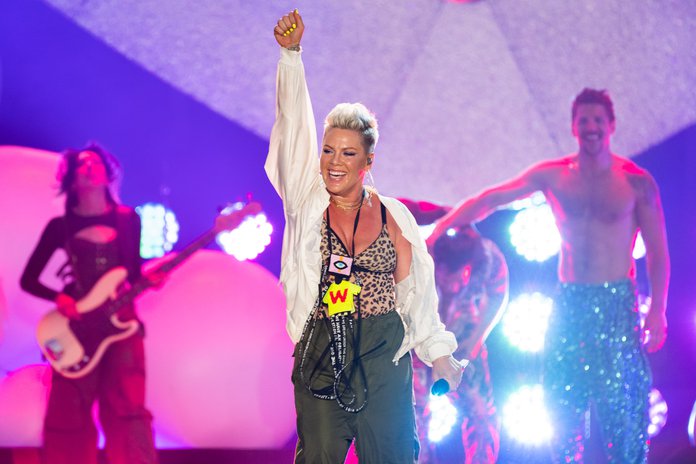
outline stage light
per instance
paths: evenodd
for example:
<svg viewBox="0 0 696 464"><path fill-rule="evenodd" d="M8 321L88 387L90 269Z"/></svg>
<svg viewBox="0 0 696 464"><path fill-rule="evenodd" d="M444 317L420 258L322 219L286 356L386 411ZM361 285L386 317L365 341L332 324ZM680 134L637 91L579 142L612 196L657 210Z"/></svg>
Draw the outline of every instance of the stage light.
<svg viewBox="0 0 696 464"><path fill-rule="evenodd" d="M515 210L519 211L524 209L529 208L540 206L546 204L546 200L545 196L542 191L538 191L527 197L517 200L515 200L507 205L507 209Z"/></svg>
<svg viewBox="0 0 696 464"><path fill-rule="evenodd" d="M502 326L503 333L511 344L522 351L535 353L543 349L545 336L548 325L548 320L553 308L553 299L537 292L521 294L510 302L503 317Z"/></svg>
<svg viewBox="0 0 696 464"><path fill-rule="evenodd" d="M273 230L272 226L268 221L265 214L261 213L254 216L249 216L236 228L232 230L219 233L216 238L216 241L226 253L230 254L241 261L253 259L263 252L270 243ZM243 207L243 203L236 203L231 206L231 210L240 209ZM221 213L224 214L225 210Z"/></svg>
<svg viewBox="0 0 696 464"><path fill-rule="evenodd" d="M544 392L541 384L524 385L510 395L502 410L502 423L506 431L511 438L523 444L537 446L548 442L553 433L550 419L544 403Z"/></svg>
<svg viewBox="0 0 696 464"><path fill-rule="evenodd" d="M428 438L430 442L436 443L440 441L450 433L456 421L458 413L457 409L453 406L448 396L444 395L438 396L430 395L428 406L430 413L430 419L428 423Z"/></svg>
<svg viewBox="0 0 696 464"><path fill-rule="evenodd" d="M639 230L637 234L632 254L633 259L637 260L643 258L646 254L646 250L644 241L642 235Z"/></svg>
<svg viewBox="0 0 696 464"><path fill-rule="evenodd" d="M540 205L532 205L518 212L509 228L510 240L518 253L530 261L543 262L560 252L561 238L553 214L549 205L545 203Z"/></svg>
<svg viewBox="0 0 696 464"><path fill-rule="evenodd" d="M640 322L641 330L645 325L645 320L649 311L651 302L651 297L639 293L638 298L638 307ZM642 341L644 345L648 343L650 339L650 331L646 332Z"/></svg>
<svg viewBox="0 0 696 464"><path fill-rule="evenodd" d="M687 431L689 439L691 446L696 446L696 400L692 407L692 408L688 422L687 427Z"/></svg>
<svg viewBox="0 0 696 464"><path fill-rule="evenodd" d="M174 213L163 205L156 203L147 203L135 208L141 219L141 235L140 254L142 258L148 259L162 256L171 250L173 246L178 240L179 225Z"/></svg>
<svg viewBox="0 0 696 464"><path fill-rule="evenodd" d="M653 388L649 395L649 412L650 422L648 428L649 437L655 437L662 429L667 422L668 408L667 404L659 390Z"/></svg>

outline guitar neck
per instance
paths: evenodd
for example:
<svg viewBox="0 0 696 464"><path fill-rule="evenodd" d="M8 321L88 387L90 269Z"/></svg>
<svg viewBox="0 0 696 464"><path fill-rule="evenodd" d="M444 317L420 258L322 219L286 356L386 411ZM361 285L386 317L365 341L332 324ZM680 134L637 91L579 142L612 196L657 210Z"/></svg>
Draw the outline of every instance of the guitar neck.
<svg viewBox="0 0 696 464"><path fill-rule="evenodd" d="M173 257L160 266L158 269L163 272L167 273L177 267L190 257L195 252L206 245L213 240L218 233L217 228L213 228L203 234Z"/></svg>
<svg viewBox="0 0 696 464"><path fill-rule="evenodd" d="M158 270L162 272L167 273L179 266L195 252L206 245L214 239L218 232L217 228L212 228L175 255L175 256L159 266ZM122 307L133 302L138 295L150 287L150 283L147 278L141 277L131 288L121 295L110 304L107 310L109 315L116 313Z"/></svg>
<svg viewBox="0 0 696 464"><path fill-rule="evenodd" d="M168 273L181 264L195 252L212 241L221 230L229 230L239 225L245 218L251 214L257 214L260 210L260 204L253 202L239 209L218 218L225 218L220 223L203 234L170 259L158 267L158 271ZM128 290L109 304L105 309L109 316L115 313L123 306L130 303L141 293L152 286L147 278L142 277Z"/></svg>

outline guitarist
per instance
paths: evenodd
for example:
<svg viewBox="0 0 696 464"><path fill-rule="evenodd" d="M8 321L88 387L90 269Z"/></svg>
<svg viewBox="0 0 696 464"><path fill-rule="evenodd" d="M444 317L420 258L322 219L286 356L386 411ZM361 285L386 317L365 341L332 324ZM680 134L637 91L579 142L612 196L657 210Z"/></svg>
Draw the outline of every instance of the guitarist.
<svg viewBox="0 0 696 464"><path fill-rule="evenodd" d="M64 151L58 173L61 194L66 194L65 214L49 221L21 276L21 287L30 294L54 302L59 312L70 319L80 319L76 304L106 272L120 265L128 269L128 282L134 283L141 277L139 248L140 240L140 218L132 209L118 204L115 190L120 172L119 163L114 157L96 144L91 144L82 149ZM43 432L43 459L46 464L97 464L97 432L92 419L92 407L95 401L99 401L99 419L105 435L105 451L109 464L143 463L157 463L151 424L152 416L145 406L145 367L142 329L134 335L116 342L109 347L95 369L80 378L67 378L54 370ZM66 285L60 291L41 284L39 277L56 249L63 249L69 257L59 273ZM126 306L117 313L122 321L136 318L133 306ZM164 277L163 273L155 272L146 277L154 285L159 287Z"/></svg>

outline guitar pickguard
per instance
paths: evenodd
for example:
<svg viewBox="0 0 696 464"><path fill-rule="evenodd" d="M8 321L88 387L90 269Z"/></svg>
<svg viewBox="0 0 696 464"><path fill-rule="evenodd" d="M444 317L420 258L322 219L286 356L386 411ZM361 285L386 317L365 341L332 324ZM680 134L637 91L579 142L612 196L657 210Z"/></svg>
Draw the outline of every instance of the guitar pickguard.
<svg viewBox="0 0 696 464"><path fill-rule="evenodd" d="M85 375L94 368L107 348L113 343L133 335L140 328L137 319L124 322L119 320L117 314L108 314L107 308L117 294L117 290L127 276L127 270L119 267L111 270L101 277L87 295L76 303L81 319L70 320L56 310L51 311L42 318L37 329L37 338L41 349L49 363L58 371L66 377L77 378Z"/></svg>

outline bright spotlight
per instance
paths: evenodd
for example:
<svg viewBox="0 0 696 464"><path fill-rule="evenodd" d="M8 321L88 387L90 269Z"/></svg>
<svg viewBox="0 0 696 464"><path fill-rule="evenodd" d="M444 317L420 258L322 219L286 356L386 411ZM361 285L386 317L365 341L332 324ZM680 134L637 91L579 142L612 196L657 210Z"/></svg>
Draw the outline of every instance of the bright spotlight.
<svg viewBox="0 0 696 464"><path fill-rule="evenodd" d="M696 446L696 401L695 401L692 408L688 422L687 427L687 431L689 439L691 446Z"/></svg>
<svg viewBox="0 0 696 464"><path fill-rule="evenodd" d="M232 230L219 233L216 238L217 243L222 247L225 252L232 255L240 261L252 259L256 258L270 244L273 227L267 220L265 214L261 213L254 216L249 216L236 228ZM231 206L231 210L237 210L243 207L243 203L236 203Z"/></svg>
<svg viewBox="0 0 696 464"><path fill-rule="evenodd" d="M155 203L147 203L135 208L141 219L141 235L140 254L142 258L147 259L159 257L170 251L178 239L179 225L173 212L161 204Z"/></svg>
<svg viewBox="0 0 696 464"><path fill-rule="evenodd" d="M644 241L642 235L639 231L636 237L632 254L633 259L637 260L643 258L646 254L646 250Z"/></svg>
<svg viewBox="0 0 696 464"><path fill-rule="evenodd" d="M649 412L650 422L648 428L649 437L655 437L663 428L667 421L668 408L667 404L659 390L653 388L649 395Z"/></svg>
<svg viewBox="0 0 696 464"><path fill-rule="evenodd" d="M639 293L638 298L638 307L640 322L641 330L645 325L645 320L649 311L651 302L651 297ZM643 341L644 345L648 343L650 339L650 333L648 330L645 334Z"/></svg>
<svg viewBox="0 0 696 464"><path fill-rule="evenodd" d="M511 394L503 408L502 419L503 426L511 438L524 444L536 446L546 443L551 437L553 432L550 419L544 403L544 392L541 384L523 386Z"/></svg>
<svg viewBox="0 0 696 464"><path fill-rule="evenodd" d="M429 399L428 408L430 411L430 419L428 423L428 438L430 442L436 443L440 441L450 433L453 427L456 422L458 411L452 404L448 396L444 395L438 396L430 395Z"/></svg>
<svg viewBox="0 0 696 464"><path fill-rule="evenodd" d="M514 201L507 205L507 209L517 210L517 211L528 208L542 205L546 203L545 195L540 191L538 191L527 197Z"/></svg>
<svg viewBox="0 0 696 464"><path fill-rule="evenodd" d="M522 351L535 353L541 351L544 346L544 340L548 324L549 317L553 309L553 300L537 291L531 294L523 293L509 303L502 321L502 329L509 342Z"/></svg>
<svg viewBox="0 0 696 464"><path fill-rule="evenodd" d="M543 262L560 252L561 239L550 206L545 203L541 205L532 205L518 212L509 228L510 238L512 244L518 253L530 261Z"/></svg>

